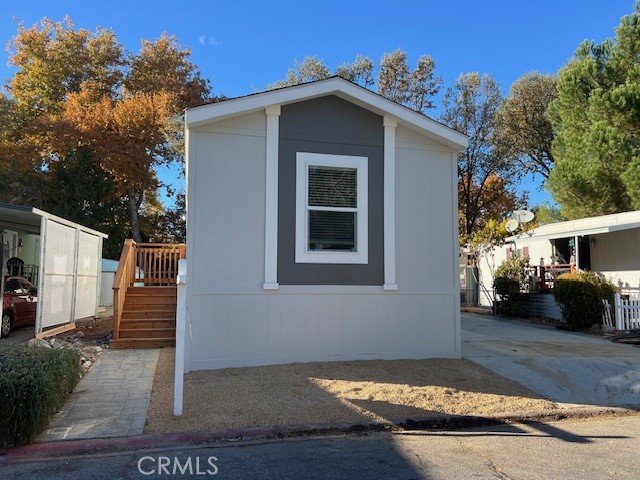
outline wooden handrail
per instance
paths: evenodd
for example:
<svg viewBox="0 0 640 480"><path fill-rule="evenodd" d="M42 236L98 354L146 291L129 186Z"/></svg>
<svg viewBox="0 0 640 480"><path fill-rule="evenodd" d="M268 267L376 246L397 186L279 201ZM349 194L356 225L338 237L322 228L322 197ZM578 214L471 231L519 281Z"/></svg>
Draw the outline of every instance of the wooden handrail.
<svg viewBox="0 0 640 480"><path fill-rule="evenodd" d="M178 261L186 257L186 244L137 243L131 239L125 239L120 259L114 280L113 287L114 292L113 339L117 340L119 336L119 330L127 289L131 286L137 285L144 286L166 286L175 285L178 272Z"/></svg>
<svg viewBox="0 0 640 480"><path fill-rule="evenodd" d="M131 283L141 284L147 286L160 286L175 285L178 272L178 260L185 258L186 248L185 244L155 244L137 244L136 249L136 268L131 279Z"/></svg>
<svg viewBox="0 0 640 480"><path fill-rule="evenodd" d="M534 276L538 278L539 286L539 290L543 292L552 290L557 276L562 273L568 272L575 273L575 265L571 263L567 264L559 264L537 265L533 265L529 267L529 272ZM550 274L551 279L547 278L546 274Z"/></svg>
<svg viewBox="0 0 640 480"><path fill-rule="evenodd" d="M114 295L113 334L112 332L113 339L119 339L119 329L123 307L126 295L126 291L130 283L131 272L135 270L135 253L136 243L131 239L126 239L124 243L123 248L117 270L115 275L113 287Z"/></svg>

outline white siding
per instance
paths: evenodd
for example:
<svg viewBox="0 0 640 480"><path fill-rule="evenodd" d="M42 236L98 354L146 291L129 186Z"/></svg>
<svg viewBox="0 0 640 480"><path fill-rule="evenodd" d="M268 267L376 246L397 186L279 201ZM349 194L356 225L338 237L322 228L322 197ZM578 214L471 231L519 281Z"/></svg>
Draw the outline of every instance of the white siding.
<svg viewBox="0 0 640 480"><path fill-rule="evenodd" d="M188 207L188 305L189 327L186 370L190 370L324 360L460 357L457 263L457 218L453 218L455 195L455 153L399 126L396 156L396 249L398 291L385 292L381 287L282 287L276 291L261 290L264 273L265 114L247 115L189 132Z"/></svg>
<svg viewBox="0 0 640 480"><path fill-rule="evenodd" d="M481 306L491 306L493 301L493 274L496 268L506 261L507 257L507 250L510 248L514 251L524 254L525 248L528 249L528 254L531 265L539 265L541 260L547 265L552 263L551 258L553 251L551 243L547 238L527 238L526 236L515 240L515 244L507 244L496 247L479 258L479 279L480 283L479 302Z"/></svg>
<svg viewBox="0 0 640 480"><path fill-rule="evenodd" d="M456 314L451 295L361 294L270 294L263 295L201 295L193 297L190 312L192 324L192 339L191 370L298 362L331 360L454 357L459 356L453 323Z"/></svg>
<svg viewBox="0 0 640 480"><path fill-rule="evenodd" d="M422 144L418 143L421 137L405 128L397 127L396 177L396 264L398 285L406 288L416 288L430 292L453 292L456 272L452 267L452 258L458 258L457 245L454 239L455 234L451 219L453 198L452 185L452 154L450 150L438 150L424 138Z"/></svg>
<svg viewBox="0 0 640 480"><path fill-rule="evenodd" d="M264 214L265 180L265 115L252 114L229 120L217 129L211 127L206 131L192 132L195 147L189 173L189 247L188 252L190 293L208 293L223 288L233 292L238 288L250 288L256 292L261 291L264 265Z"/></svg>
<svg viewBox="0 0 640 480"><path fill-rule="evenodd" d="M640 290L640 228L592 236L591 253L592 269L601 273L614 282L625 293L639 294Z"/></svg>

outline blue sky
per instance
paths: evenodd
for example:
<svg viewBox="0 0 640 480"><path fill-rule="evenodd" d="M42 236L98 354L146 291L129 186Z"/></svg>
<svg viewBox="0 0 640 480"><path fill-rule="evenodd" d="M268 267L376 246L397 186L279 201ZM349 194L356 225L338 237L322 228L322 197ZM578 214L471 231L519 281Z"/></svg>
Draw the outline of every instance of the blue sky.
<svg viewBox="0 0 640 480"><path fill-rule="evenodd" d="M0 0L0 43L5 45L16 32L17 19L30 26L45 16L58 21L68 13L77 27L93 30L98 26L112 29L127 49L137 52L142 38L155 39L164 31L176 35L181 45L192 48L192 60L211 81L215 93L234 97L261 90L268 84L283 78L292 64L308 55L319 56L331 69L345 61L352 61L358 53L368 56L377 62L383 53L400 48L407 52L412 64L425 52L436 60L436 72L443 77L445 87L451 85L460 73L475 71L494 75L506 94L511 83L524 73L535 70L544 73L555 73L570 57L583 39L600 41L613 36L621 17L633 11L633 0L519 0L452 1L430 0L396 2L325 0L320 2L252 1L241 2L205 0L163 1L143 2L114 0L106 2L50 0L46 1ZM521 188L530 190L532 205L551 198L536 189L536 182L526 181ZM0 77L3 81L13 74L7 65L8 53L4 51L0 65ZM163 171L163 177L170 179L173 173Z"/></svg>

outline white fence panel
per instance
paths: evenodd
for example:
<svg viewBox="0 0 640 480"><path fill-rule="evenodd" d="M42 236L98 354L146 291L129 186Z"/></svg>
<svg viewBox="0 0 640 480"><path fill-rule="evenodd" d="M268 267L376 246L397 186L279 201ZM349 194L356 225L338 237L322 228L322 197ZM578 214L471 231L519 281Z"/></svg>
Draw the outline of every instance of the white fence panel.
<svg viewBox="0 0 640 480"><path fill-rule="evenodd" d="M616 293L615 298L615 304L616 330L623 330L640 329L640 298L636 297L631 297L627 299L621 297L620 293Z"/></svg>
<svg viewBox="0 0 640 480"><path fill-rule="evenodd" d="M77 259L77 276L74 320L87 317L95 316L98 298L99 275L101 256L101 251L100 238L96 236L80 231L79 233Z"/></svg>
<svg viewBox="0 0 640 480"><path fill-rule="evenodd" d="M73 306L76 245L76 229L52 221L46 220L46 251L44 269L43 288L39 296L39 302L41 302L41 328L54 326L70 322Z"/></svg>

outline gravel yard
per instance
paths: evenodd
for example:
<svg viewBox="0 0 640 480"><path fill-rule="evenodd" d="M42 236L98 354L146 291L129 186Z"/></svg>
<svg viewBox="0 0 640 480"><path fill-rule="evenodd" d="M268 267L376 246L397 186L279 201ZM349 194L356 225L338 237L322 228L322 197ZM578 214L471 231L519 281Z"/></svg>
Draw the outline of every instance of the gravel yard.
<svg viewBox="0 0 640 480"><path fill-rule="evenodd" d="M395 422L407 419L425 419L451 415L489 416L504 413L521 413L541 411L557 407L554 403L541 398L537 394L470 361L441 359L420 360L331 362L238 368L191 372L185 376L184 414L180 417L173 417L173 365L175 349L166 348L161 351L156 371L145 433L163 433L263 426L376 422Z"/></svg>

